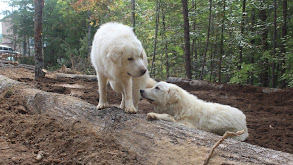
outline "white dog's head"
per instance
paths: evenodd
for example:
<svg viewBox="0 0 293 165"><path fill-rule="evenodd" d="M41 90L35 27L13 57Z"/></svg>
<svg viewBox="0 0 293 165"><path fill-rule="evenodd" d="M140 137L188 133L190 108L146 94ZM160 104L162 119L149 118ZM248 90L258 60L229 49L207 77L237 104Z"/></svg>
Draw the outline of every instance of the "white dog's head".
<svg viewBox="0 0 293 165"><path fill-rule="evenodd" d="M113 48L110 51L107 56L111 61L121 69L121 71L125 71L128 75L135 77L139 77L144 75L145 74L147 70L145 62L146 64L147 62L146 55L141 45L137 44L126 44L124 45L117 45Z"/></svg>
<svg viewBox="0 0 293 165"><path fill-rule="evenodd" d="M147 99L148 100L152 103L156 105L164 106L170 104L174 104L178 102L181 98L179 87L173 84L168 83L164 82L159 82L152 88L141 90L140 91L142 97Z"/></svg>

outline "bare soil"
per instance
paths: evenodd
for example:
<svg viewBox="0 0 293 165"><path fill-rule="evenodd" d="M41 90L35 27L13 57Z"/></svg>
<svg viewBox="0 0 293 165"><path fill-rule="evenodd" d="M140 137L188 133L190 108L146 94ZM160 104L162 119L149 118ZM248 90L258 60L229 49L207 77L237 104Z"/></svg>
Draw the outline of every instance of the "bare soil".
<svg viewBox="0 0 293 165"><path fill-rule="evenodd" d="M74 123L67 121L60 121L45 115L31 114L28 113L21 98L14 95L12 90L8 89L0 94L0 164L140 164L138 160L138 156L124 148L115 142L111 134L101 134L90 127L86 122ZM293 89L284 89L271 92L264 92L264 88L253 86L224 84L224 87L220 89L212 89L209 87L195 87L184 82L176 83L191 93L204 100L233 106L242 110L247 117L247 123L249 131L249 138L245 141L248 143L289 153L293 153ZM33 72L27 69L19 68L0 68L0 74L21 82L25 82L36 88L46 91L74 96L82 99L92 104L98 104L97 82L88 80L64 78L60 79L55 79L53 73L50 73L44 78L35 82ZM116 93L108 87L108 101L112 104L119 106L121 99L121 95ZM139 113L144 114L153 111L153 106L145 100L141 100L139 106ZM45 151L43 160L39 162L35 159L39 151Z"/></svg>

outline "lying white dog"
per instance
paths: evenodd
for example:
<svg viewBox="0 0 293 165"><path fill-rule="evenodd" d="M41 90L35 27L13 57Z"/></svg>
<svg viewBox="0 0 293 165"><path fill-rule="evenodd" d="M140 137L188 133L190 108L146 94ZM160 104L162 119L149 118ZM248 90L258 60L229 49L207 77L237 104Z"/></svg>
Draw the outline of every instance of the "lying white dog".
<svg viewBox="0 0 293 165"><path fill-rule="evenodd" d="M139 89L144 89L148 83L151 84L155 84L154 80L150 79L147 67L147 57L141 43L137 38L130 27L122 24L111 22L113 23L107 23L101 26L97 31L94 37L91 54L91 61L96 71L98 80L99 90L99 104L96 108L101 109L109 107L107 100L107 94L106 90L107 82L109 81L112 88L117 92L122 94L122 101L120 107L129 113L136 113L140 96Z"/></svg>
<svg viewBox="0 0 293 165"><path fill-rule="evenodd" d="M178 122L187 126L195 128L222 135L227 131L235 132L243 130L245 132L241 135L233 138L240 141L244 141L248 136L248 132L246 124L246 117L243 112L236 108L227 105L223 105L215 103L206 102L189 93L176 85L163 82L159 82L153 88L142 90L140 91L142 96L147 99L153 104L154 104L156 113L147 113L147 120L154 120L158 119L170 121L174 122Z"/></svg>

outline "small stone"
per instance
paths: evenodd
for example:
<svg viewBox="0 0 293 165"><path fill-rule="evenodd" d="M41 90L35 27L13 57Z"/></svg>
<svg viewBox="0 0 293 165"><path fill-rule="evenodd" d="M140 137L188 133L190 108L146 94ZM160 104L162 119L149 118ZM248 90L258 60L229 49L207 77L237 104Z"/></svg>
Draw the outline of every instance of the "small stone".
<svg viewBox="0 0 293 165"><path fill-rule="evenodd" d="M38 162L42 160L44 156L45 152L43 151L39 151L37 155L36 159Z"/></svg>

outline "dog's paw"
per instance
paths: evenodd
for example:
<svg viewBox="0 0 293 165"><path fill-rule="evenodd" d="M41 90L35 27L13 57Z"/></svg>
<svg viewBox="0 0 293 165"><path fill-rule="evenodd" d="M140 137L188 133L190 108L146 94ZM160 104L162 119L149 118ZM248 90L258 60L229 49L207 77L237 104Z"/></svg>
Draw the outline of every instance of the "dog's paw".
<svg viewBox="0 0 293 165"><path fill-rule="evenodd" d="M99 103L97 107L97 109L102 109L109 108L111 106L107 103Z"/></svg>
<svg viewBox="0 0 293 165"><path fill-rule="evenodd" d="M121 103L120 106L121 109L125 109L125 104L123 103Z"/></svg>
<svg viewBox="0 0 293 165"><path fill-rule="evenodd" d="M132 114L137 113L137 111L135 107L134 106L130 106L125 108L125 112L130 113L134 113Z"/></svg>
<svg viewBox="0 0 293 165"><path fill-rule="evenodd" d="M157 114L150 112L152 113L148 113L147 116L147 120L151 121L152 120L158 120L157 116L155 115Z"/></svg>

